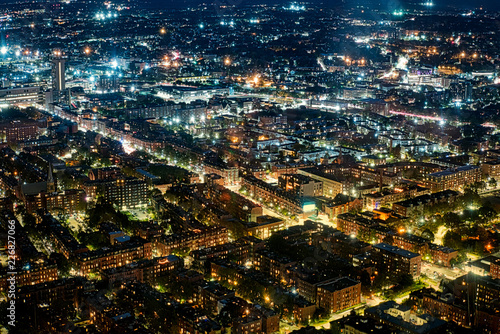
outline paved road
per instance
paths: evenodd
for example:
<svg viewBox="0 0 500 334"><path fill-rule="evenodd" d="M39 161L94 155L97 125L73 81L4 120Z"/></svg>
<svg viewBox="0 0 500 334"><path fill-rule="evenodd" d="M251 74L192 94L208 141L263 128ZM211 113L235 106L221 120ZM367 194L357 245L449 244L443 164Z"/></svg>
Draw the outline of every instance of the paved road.
<svg viewBox="0 0 500 334"><path fill-rule="evenodd" d="M482 192L479 192L480 197L481 196L483 196L494 195L492 194L498 191L500 191L500 189L499 188L496 188L492 189L486 190Z"/></svg>
<svg viewBox="0 0 500 334"><path fill-rule="evenodd" d="M435 271L437 276L442 276L443 278L454 279L466 273L466 272L460 269L456 268L452 269L453 268L439 266L434 264L426 263L424 262L422 266L422 273L426 274L429 277L433 278ZM427 274L429 273L433 274L431 275Z"/></svg>
<svg viewBox="0 0 500 334"><path fill-rule="evenodd" d="M440 226L439 226L438 230L435 235L434 243L438 244L439 245L443 245L442 240L444 236L448 230L444 225Z"/></svg>

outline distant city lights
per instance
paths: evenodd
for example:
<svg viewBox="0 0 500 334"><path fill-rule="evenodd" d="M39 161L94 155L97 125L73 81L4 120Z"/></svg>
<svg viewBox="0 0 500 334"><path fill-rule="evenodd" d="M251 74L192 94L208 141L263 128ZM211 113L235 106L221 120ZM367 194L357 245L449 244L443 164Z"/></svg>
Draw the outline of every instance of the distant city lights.
<svg viewBox="0 0 500 334"><path fill-rule="evenodd" d="M303 5L301 6L297 4L293 3L287 8L285 8L285 9L293 11L303 11L305 10L305 6Z"/></svg>
<svg viewBox="0 0 500 334"><path fill-rule="evenodd" d="M118 17L118 15L117 13L113 13L109 12L106 14L102 13L98 13L95 15L95 19L98 20L104 20Z"/></svg>

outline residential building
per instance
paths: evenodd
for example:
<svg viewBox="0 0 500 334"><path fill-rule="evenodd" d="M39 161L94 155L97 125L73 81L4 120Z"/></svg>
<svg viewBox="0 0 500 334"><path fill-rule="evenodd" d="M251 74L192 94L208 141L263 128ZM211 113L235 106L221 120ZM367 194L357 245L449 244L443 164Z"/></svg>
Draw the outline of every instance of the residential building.
<svg viewBox="0 0 500 334"><path fill-rule="evenodd" d="M324 308L329 314L333 313L355 306L361 302L361 283L346 277L342 277L329 282L317 286L317 291L316 304L320 307Z"/></svg>
<svg viewBox="0 0 500 334"><path fill-rule="evenodd" d="M445 327L447 323L443 320L435 318L427 314L421 315L419 316L412 313L410 308L392 301L388 301L373 307L367 308L365 311L365 316L373 319L382 324L388 325L406 333L413 334L425 334L440 333Z"/></svg>
<svg viewBox="0 0 500 334"><path fill-rule="evenodd" d="M102 180L88 181L83 184L83 188L87 196L88 200L96 200L100 195L106 200L122 208L131 208L144 206L148 203L147 192L147 184L145 181L134 178L125 178L121 177L121 178L109 180Z"/></svg>
<svg viewBox="0 0 500 334"><path fill-rule="evenodd" d="M307 176L300 174L282 174L278 179L278 187L299 197L314 197L323 195L322 182L313 179Z"/></svg>
<svg viewBox="0 0 500 334"><path fill-rule="evenodd" d="M480 167L473 165L466 165L434 173L428 174L425 179L425 186L433 192L448 190L463 190L464 187L470 184L481 181L481 177L482 175Z"/></svg>
<svg viewBox="0 0 500 334"><path fill-rule="evenodd" d="M408 274L417 279L421 273L421 264L422 256L416 253L404 250L400 248L383 243L373 245L372 254L372 258L376 267L384 273L388 273L393 275L404 274Z"/></svg>

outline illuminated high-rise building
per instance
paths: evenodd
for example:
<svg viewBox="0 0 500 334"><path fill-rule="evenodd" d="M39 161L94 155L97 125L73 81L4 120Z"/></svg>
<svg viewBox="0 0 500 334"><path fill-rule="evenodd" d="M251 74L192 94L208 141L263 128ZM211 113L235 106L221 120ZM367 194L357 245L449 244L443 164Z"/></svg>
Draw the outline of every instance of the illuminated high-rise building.
<svg viewBox="0 0 500 334"><path fill-rule="evenodd" d="M59 52L59 56L54 57L52 61L52 87L54 91L56 91L61 92L65 90L65 59L61 58Z"/></svg>

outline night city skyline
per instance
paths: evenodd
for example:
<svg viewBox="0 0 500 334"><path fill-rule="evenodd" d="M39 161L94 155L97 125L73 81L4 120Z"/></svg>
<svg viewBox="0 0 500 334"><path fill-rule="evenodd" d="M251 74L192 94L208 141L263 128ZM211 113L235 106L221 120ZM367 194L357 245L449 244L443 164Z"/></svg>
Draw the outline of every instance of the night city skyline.
<svg viewBox="0 0 500 334"><path fill-rule="evenodd" d="M320 0L300 1L278 0L164 0L128 1L54 0L27 1L0 0L0 333L275 334L500 334L500 1L488 0Z"/></svg>

